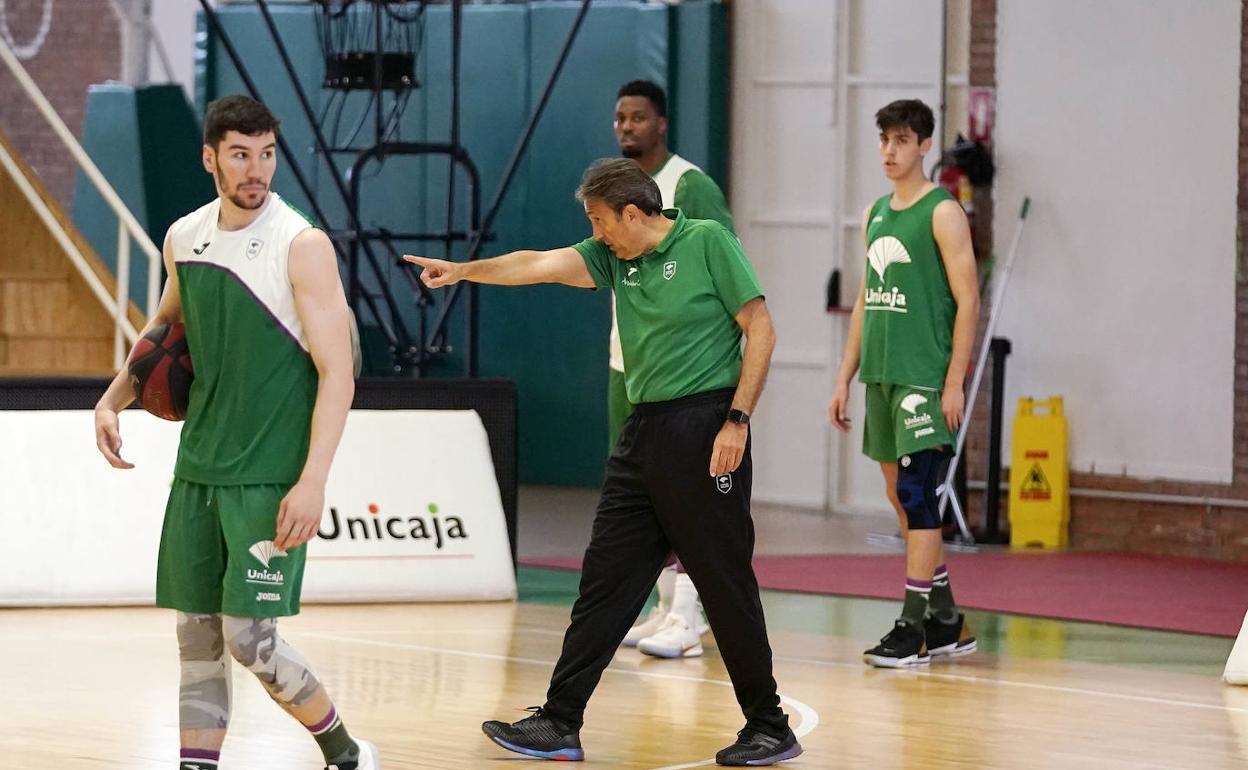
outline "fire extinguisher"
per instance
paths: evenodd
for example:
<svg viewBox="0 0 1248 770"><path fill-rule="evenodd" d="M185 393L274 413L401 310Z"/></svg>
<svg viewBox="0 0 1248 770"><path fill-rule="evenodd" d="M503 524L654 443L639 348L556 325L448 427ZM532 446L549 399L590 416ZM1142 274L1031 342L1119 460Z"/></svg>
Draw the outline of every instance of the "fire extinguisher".
<svg viewBox="0 0 1248 770"><path fill-rule="evenodd" d="M942 167L939 173L937 182L951 194L959 203L966 213L972 232L975 226L975 215L973 189L968 173L959 165L953 163Z"/></svg>
<svg viewBox="0 0 1248 770"><path fill-rule="evenodd" d="M975 212L973 188L990 186L995 172L990 149L982 143L969 141L959 134L957 141L942 157L936 171L936 181L959 201L967 215L973 234L975 229Z"/></svg>

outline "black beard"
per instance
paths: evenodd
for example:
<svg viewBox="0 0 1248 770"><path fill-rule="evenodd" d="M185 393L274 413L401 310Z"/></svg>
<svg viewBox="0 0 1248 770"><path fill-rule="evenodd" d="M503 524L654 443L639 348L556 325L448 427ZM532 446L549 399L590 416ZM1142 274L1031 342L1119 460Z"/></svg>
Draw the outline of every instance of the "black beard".
<svg viewBox="0 0 1248 770"><path fill-rule="evenodd" d="M636 159L642 157L644 153L639 147L633 146L634 147L622 148L621 152L624 158Z"/></svg>
<svg viewBox="0 0 1248 770"><path fill-rule="evenodd" d="M267 187L265 193L256 204L249 204L245 203L240 195L230 195L226 196L233 204L241 209L248 210L254 210L259 208L267 201ZM219 190L224 196L224 191L226 187L224 177L219 168L218 168L215 175L217 180Z"/></svg>
<svg viewBox="0 0 1248 770"><path fill-rule="evenodd" d="M267 200L267 190L266 195L261 197L258 201L252 204L246 203L241 196L236 195L232 196L229 196L230 201L236 206L241 209L248 210L253 210L261 208Z"/></svg>

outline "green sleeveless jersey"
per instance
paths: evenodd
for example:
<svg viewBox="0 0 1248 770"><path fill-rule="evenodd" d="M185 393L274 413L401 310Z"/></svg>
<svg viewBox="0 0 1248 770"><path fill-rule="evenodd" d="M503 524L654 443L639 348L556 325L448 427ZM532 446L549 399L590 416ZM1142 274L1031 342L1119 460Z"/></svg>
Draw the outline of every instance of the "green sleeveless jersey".
<svg viewBox="0 0 1248 770"><path fill-rule="evenodd" d="M865 298L860 355L860 380L865 383L887 383L937 390L943 389L951 352L956 305L932 230L933 209L943 201L954 199L946 190L937 186L904 211L890 209L891 194L883 196L873 205L868 218Z"/></svg>
<svg viewBox="0 0 1248 770"><path fill-rule="evenodd" d="M296 309L287 269L290 244L299 233L311 226L306 218L272 192L262 212L248 227L234 232L218 229L219 199L173 223L169 236L179 282L182 311L195 375L175 469L176 478L207 485L293 484L301 475L310 440L311 418L319 380Z"/></svg>

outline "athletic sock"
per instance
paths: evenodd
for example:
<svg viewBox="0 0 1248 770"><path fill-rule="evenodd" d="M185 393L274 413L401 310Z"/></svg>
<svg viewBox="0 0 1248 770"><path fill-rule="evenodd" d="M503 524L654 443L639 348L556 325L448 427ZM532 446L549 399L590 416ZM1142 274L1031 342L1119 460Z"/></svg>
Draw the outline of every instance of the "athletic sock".
<svg viewBox="0 0 1248 770"><path fill-rule="evenodd" d="M181 748L179 770L217 770L219 763L219 751L189 748Z"/></svg>
<svg viewBox="0 0 1248 770"><path fill-rule="evenodd" d="M946 565L942 564L936 568L931 585L929 604L929 614L939 622L947 624L956 622L958 615L951 588Z"/></svg>
<svg viewBox="0 0 1248 770"><path fill-rule="evenodd" d="M321 749L327 764L348 768L354 768L360 754L360 749L357 743L353 740L332 706L329 713L319 724L307 727Z"/></svg>
<svg viewBox="0 0 1248 770"><path fill-rule="evenodd" d="M929 596L932 590L932 581L919 580L907 577L901 619L917 627L921 627L929 602Z"/></svg>

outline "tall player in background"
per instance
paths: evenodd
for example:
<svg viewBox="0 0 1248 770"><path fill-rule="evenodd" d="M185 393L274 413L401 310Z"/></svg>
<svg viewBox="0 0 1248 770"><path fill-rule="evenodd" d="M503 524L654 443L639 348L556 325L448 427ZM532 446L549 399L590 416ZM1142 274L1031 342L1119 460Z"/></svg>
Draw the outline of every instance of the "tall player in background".
<svg viewBox="0 0 1248 770"><path fill-rule="evenodd" d="M374 770L381 765L375 746L352 738L306 660L277 634L276 617L298 614L306 544L316 533L324 507L325 483L354 394L350 317L329 237L269 189L276 167L277 118L261 103L240 95L211 102L205 116L203 165L215 178L219 198L172 224L163 247L168 279L158 309L144 330L182 321L196 371L164 521L157 573L157 606L175 609L181 666L180 715L181 770L215 770L230 717L230 656L254 673L275 701L308 730L321 749L329 770ZM112 466L133 467L121 458L118 413L135 399L124 369L95 406L97 447Z"/></svg>
<svg viewBox="0 0 1248 770"><path fill-rule="evenodd" d="M847 407L850 382L856 370L866 389L863 453L880 463L889 500L897 514L906 543L906 585L901 615L879 644L863 653L865 662L879 667L900 667L926 663L933 656L957 656L975 651L975 641L953 599L944 559L939 498L954 436L964 417L963 383L975 337L979 305L977 274L967 217L953 196L925 178L922 161L931 147L935 121L932 111L919 100L899 100L877 111L882 166L894 189L867 208L863 220L867 258L829 411L832 424L845 433L850 429Z"/></svg>
<svg viewBox="0 0 1248 770"><path fill-rule="evenodd" d="M618 91L614 122L615 136L623 156L635 160L657 183L664 208L679 208L688 219L705 219L717 221L734 234L733 222L723 193L715 182L697 166L669 150L666 142L668 125L666 93L652 81L636 80L624 84ZM703 651L701 638L709 629L704 618L696 588L673 557L656 582L660 601L649 613L642 615L624 638L623 646L635 646L645 654L666 658L700 656ZM612 324L609 345L609 445L614 448L624 424L633 409L626 392L623 354L620 343L614 293L612 299Z"/></svg>

